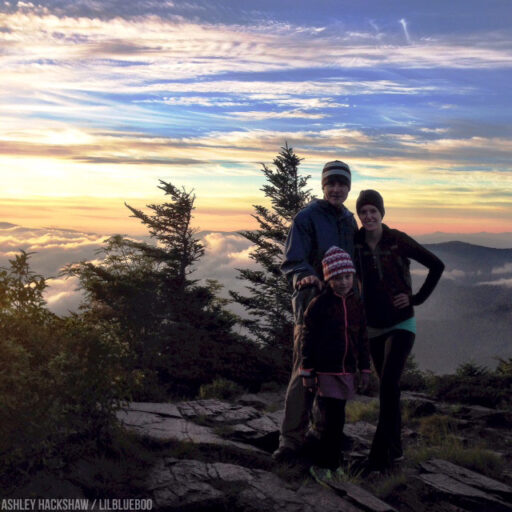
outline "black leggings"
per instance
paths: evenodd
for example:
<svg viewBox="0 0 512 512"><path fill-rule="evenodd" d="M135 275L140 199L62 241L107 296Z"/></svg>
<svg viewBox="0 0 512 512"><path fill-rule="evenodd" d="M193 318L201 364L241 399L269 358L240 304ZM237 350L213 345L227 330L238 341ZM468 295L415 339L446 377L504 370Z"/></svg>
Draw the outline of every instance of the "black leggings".
<svg viewBox="0 0 512 512"><path fill-rule="evenodd" d="M388 467L394 460L403 455L401 440L400 379L408 356L414 344L415 334L404 330L395 330L375 338L370 338L370 349L373 362L380 381L380 389L379 393L380 403L379 419L377 429L373 440L369 458L370 464L379 469Z"/></svg>
<svg viewBox="0 0 512 512"><path fill-rule="evenodd" d="M314 457L315 463L320 466L335 469L340 465L342 457L343 430L345 421L345 410L346 400L342 400L328 397L317 396L317 403L320 414L324 422L323 429L317 452Z"/></svg>

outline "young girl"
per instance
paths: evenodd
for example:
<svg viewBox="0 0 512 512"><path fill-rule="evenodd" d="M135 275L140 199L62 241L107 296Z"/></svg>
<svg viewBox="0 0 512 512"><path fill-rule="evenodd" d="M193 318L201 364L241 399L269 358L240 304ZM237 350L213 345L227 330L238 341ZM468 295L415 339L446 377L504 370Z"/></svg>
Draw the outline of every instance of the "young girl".
<svg viewBox="0 0 512 512"><path fill-rule="evenodd" d="M439 280L445 265L433 254L404 233L387 227L382 221L385 211L382 197L376 190L362 190L356 204L357 213L363 226L355 236L355 258L358 277L362 283L362 291L367 320L371 354L375 369L380 379L380 405L379 420L365 472L384 470L402 458L400 396L400 379L405 363L414 343L416 328L413 306L420 305L429 297ZM427 276L417 294L412 294L411 279L409 267L411 258L428 268Z"/></svg>
<svg viewBox="0 0 512 512"><path fill-rule="evenodd" d="M304 387L311 390L317 385L317 402L323 426L318 448L313 455L314 463L323 468L335 469L341 464L341 453L346 401L354 397L356 389L356 371L360 371L360 387L364 388L368 385L370 370L369 352L364 311L361 301L354 295L353 286L355 268L348 253L334 246L327 250L322 261L324 279L327 284L323 293L312 300L305 313L305 325L302 348L302 374ZM312 474L316 470L313 465Z"/></svg>

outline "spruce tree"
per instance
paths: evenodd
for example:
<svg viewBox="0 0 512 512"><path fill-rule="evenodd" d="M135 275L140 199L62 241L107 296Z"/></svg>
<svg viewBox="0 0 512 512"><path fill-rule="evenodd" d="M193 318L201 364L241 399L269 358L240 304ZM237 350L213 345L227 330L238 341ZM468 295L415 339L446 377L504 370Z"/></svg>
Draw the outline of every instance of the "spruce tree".
<svg viewBox="0 0 512 512"><path fill-rule="evenodd" d="M246 288L250 294L246 295L230 291L232 298L246 309L250 318L240 321L259 343L267 347L274 347L291 355L293 328L293 317L291 305L291 292L288 282L280 271L286 239L290 225L296 213L314 198L306 187L309 176L299 176L298 169L301 160L294 152L286 143L273 162L274 170L262 163L262 171L268 181L261 189L271 202L271 209L261 205L253 205L255 212L252 216L256 219L260 229L252 231L243 231L239 233L254 244L250 257L260 266L257 270L247 269L237 269L239 279L248 281Z"/></svg>
<svg viewBox="0 0 512 512"><path fill-rule="evenodd" d="M204 254L204 247L192 225L195 196L184 189L179 189L170 183L160 180L160 188L170 199L164 203L147 205L149 214L126 204L131 213L148 228L151 243L137 241L118 235L111 237L102 251L104 257L100 263L86 262L68 266L66 273L78 277L85 294L84 313L93 319L107 320L118 327L124 340L128 342L134 356L134 366L146 373L146 395L138 398L161 399L157 392L162 386L172 393L191 394L196 392L201 384L207 383L220 376L251 386L264 377L259 351L253 343L233 331L237 318L224 308L225 304L217 295L220 285L212 280L203 284L191 278L193 267Z"/></svg>

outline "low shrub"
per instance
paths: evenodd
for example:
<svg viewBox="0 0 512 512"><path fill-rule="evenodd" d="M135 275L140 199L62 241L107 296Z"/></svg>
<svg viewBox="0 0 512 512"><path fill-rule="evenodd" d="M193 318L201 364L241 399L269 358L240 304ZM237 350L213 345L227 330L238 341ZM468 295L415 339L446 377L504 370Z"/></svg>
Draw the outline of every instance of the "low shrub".
<svg viewBox="0 0 512 512"><path fill-rule="evenodd" d="M511 377L512 375L512 358L508 357L510 358L505 359L501 358L498 358L498 364L495 371L496 374L502 376L507 376Z"/></svg>
<svg viewBox="0 0 512 512"><path fill-rule="evenodd" d="M416 361L412 354L407 360L404 370L401 377L400 383L401 389L405 390L414 391L423 391L427 389L428 374L420 370Z"/></svg>
<svg viewBox="0 0 512 512"><path fill-rule="evenodd" d="M236 383L223 378L217 378L211 383L202 385L199 390L199 399L215 398L225 400L230 400L243 393L244 389Z"/></svg>
<svg viewBox="0 0 512 512"><path fill-rule="evenodd" d="M431 393L438 399L443 401L461 403L471 405L479 405L492 408L503 407L510 407L512 404L512 376L495 374L484 374L486 375L467 376L449 375L439 376L432 382Z"/></svg>
<svg viewBox="0 0 512 512"><path fill-rule="evenodd" d="M31 272L28 263L28 254L23 252L11 262L11 269L0 269L0 359L3 363L0 372L0 482L9 484L16 475L25 474L40 468L59 467L69 461L100 446L108 446L115 423L115 412L121 401L129 399L132 382L139 382L139 374L125 371L128 354L127 345L118 338L112 326L90 322L79 316L61 318L47 311L42 294L46 286L44 278Z"/></svg>
<svg viewBox="0 0 512 512"><path fill-rule="evenodd" d="M477 365L475 362L471 361L462 364L457 367L455 375L460 378L473 377L484 377L490 375L490 370L486 366L482 365Z"/></svg>

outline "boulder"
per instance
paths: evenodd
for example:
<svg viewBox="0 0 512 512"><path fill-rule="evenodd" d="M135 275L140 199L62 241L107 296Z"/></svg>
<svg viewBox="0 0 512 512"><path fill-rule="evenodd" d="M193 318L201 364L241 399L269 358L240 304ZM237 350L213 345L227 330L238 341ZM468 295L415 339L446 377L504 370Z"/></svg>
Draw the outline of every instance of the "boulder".
<svg viewBox="0 0 512 512"><path fill-rule="evenodd" d="M352 439L354 442L354 449L369 448L373 439L376 429L376 427L370 423L363 421L359 421L352 423L346 423L344 427L344 434ZM361 446L355 446L357 443Z"/></svg>
<svg viewBox="0 0 512 512"><path fill-rule="evenodd" d="M512 427L512 414L508 411L493 409L477 405L473 406L464 405L458 408L457 416L471 421L480 421L490 427L497 428L508 428Z"/></svg>
<svg viewBox="0 0 512 512"><path fill-rule="evenodd" d="M280 410L257 418L247 422L246 424L235 426L233 432L233 438L245 442L252 444L267 451L272 451L277 448L279 439L279 432L283 417L284 411Z"/></svg>
<svg viewBox="0 0 512 512"><path fill-rule="evenodd" d="M233 464L219 463L208 463L192 460L182 460L171 458L164 458L155 465L148 475L147 488L152 495L155 508L170 511L230 510L230 512L269 512L273 511L306 512L358 512L362 510L337 495L311 481L304 482L299 486L288 483L272 473L256 469L251 469Z"/></svg>
<svg viewBox="0 0 512 512"><path fill-rule="evenodd" d="M163 441L178 441L191 442L199 444L208 444L229 446L238 450L261 451L250 445L228 440L215 433L213 429L205 426L196 424L181 417L169 416L151 412L143 412L136 409L129 408L117 412L117 416L120 422L129 429L143 436L154 440ZM140 405L135 406L140 409Z"/></svg>
<svg viewBox="0 0 512 512"><path fill-rule="evenodd" d="M437 412L437 408L433 402L429 401L423 401L415 404L413 401L413 405L411 413L412 417L425 417L433 415Z"/></svg>

